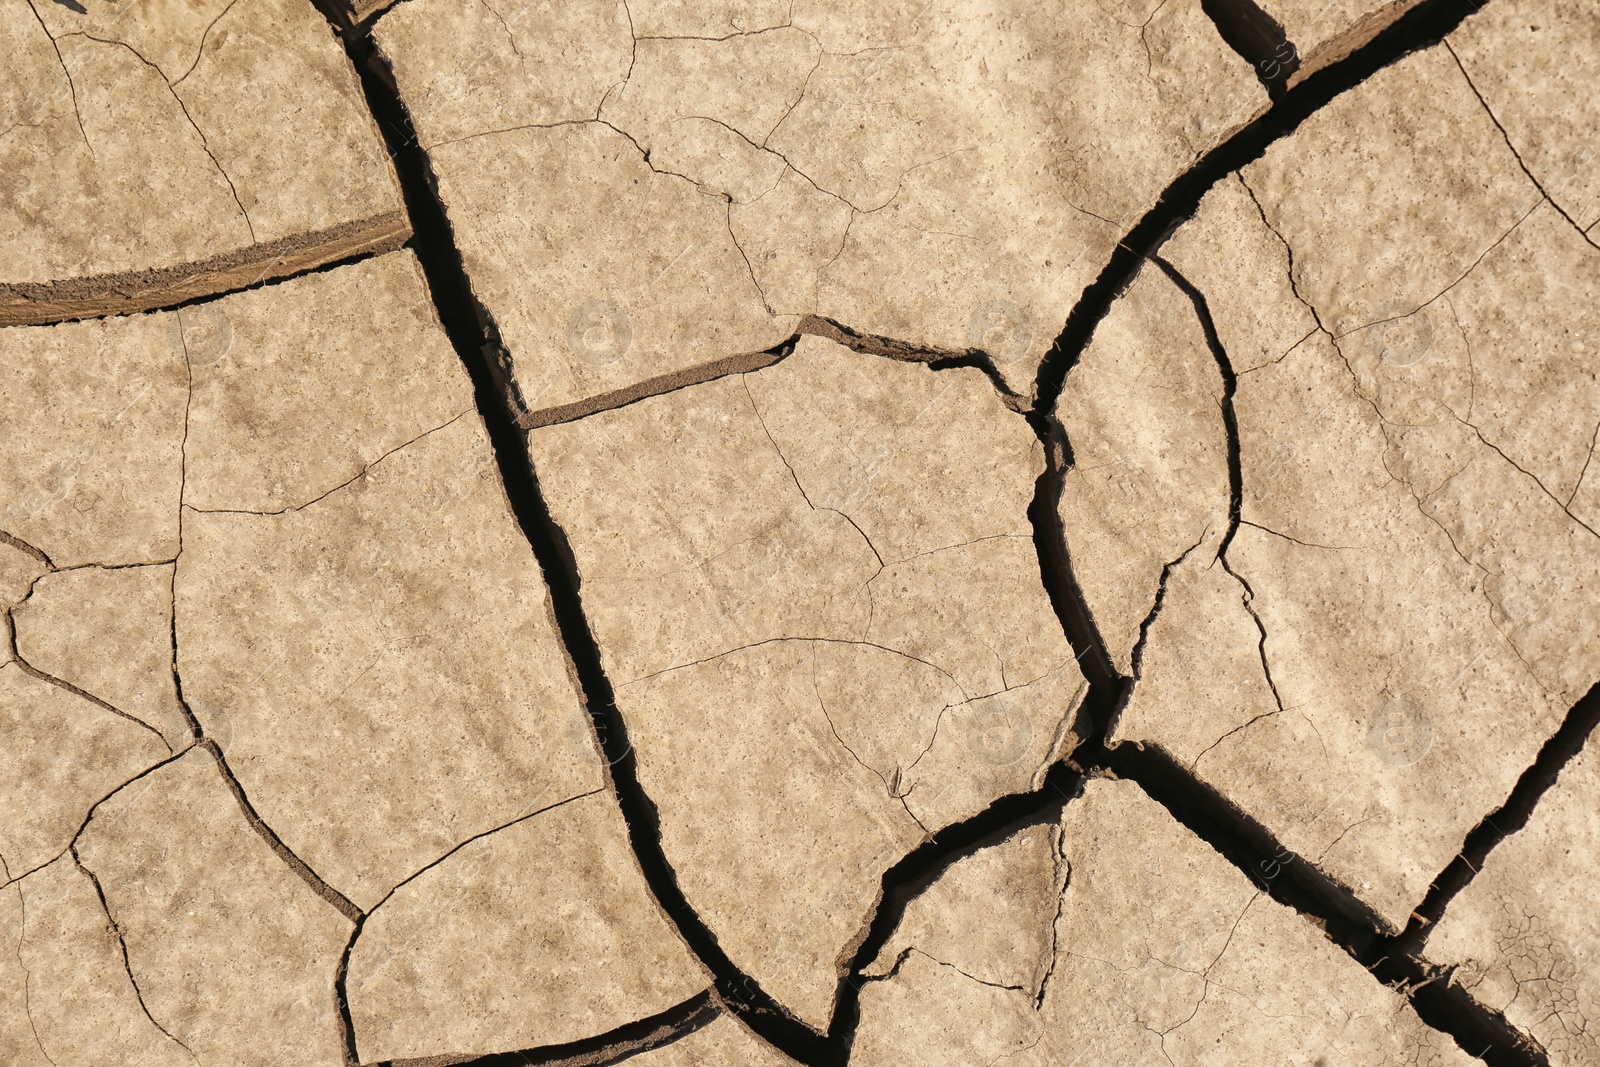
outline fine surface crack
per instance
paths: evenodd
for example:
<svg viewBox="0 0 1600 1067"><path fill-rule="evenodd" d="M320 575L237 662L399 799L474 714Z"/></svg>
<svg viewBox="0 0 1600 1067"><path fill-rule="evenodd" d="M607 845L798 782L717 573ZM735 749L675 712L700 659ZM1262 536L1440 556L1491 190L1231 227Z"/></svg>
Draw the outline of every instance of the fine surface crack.
<svg viewBox="0 0 1600 1067"><path fill-rule="evenodd" d="M106 917L109 930L115 936L128 980L147 1020L167 1038L180 1046L194 1059L194 1054L191 1049L154 1018L149 1009L131 966L124 932L113 914L103 888L97 876L83 861L77 850L75 842L69 848L69 852L78 870L88 878L96 893L102 910Z"/></svg>

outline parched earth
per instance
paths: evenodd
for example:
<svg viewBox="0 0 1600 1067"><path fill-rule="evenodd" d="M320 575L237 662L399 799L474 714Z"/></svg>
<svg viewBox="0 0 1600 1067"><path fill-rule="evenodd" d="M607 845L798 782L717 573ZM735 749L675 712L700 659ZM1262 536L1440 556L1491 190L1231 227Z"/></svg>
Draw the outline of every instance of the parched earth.
<svg viewBox="0 0 1600 1067"><path fill-rule="evenodd" d="M903 0L328 0L0 0L0 550L0 1063L17 1067L611 1064L668 1067L1600 1064L1600 9L1575 0Z"/></svg>

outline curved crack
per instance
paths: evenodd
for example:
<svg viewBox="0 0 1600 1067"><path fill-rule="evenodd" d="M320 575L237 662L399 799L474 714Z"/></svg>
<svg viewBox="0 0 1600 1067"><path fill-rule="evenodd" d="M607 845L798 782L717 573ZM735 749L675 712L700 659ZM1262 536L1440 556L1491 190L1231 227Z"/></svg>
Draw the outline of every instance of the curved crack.
<svg viewBox="0 0 1600 1067"><path fill-rule="evenodd" d="M1022 826L1054 822L1084 781L1084 767L1112 771L1136 782L1184 824L1247 872L1265 848L1293 858L1259 825L1154 748L1103 746L1104 726L1133 683L1115 672L1076 583L1055 509L1072 448L1052 411L1064 381L1110 306L1144 262L1216 181L1254 159L1320 108L1386 64L1440 39L1477 6L1464 0L1425 0L1361 47L1281 95L1266 113L1204 156L1174 181L1127 235L1073 309L1036 378L1037 403L1025 414L1045 449L1046 464L1029 511L1044 585L1089 684L1079 715L1088 721L1087 739L1075 754L1082 764L1062 758L1047 768L1034 791L1001 797L979 814L938 831L884 872L879 903L854 939L827 1034L819 1034L789 1014L731 961L685 896L661 843L658 811L639 781L637 760L582 605L581 579L563 533L548 511L517 420L526 417L492 319L475 299L424 152L412 134L407 114L368 39L346 39L371 105L390 143L417 229L415 244L445 329L472 376L516 516L546 575L560 632L606 759L608 781L623 810L631 844L653 894L692 949L717 978L713 996L768 1042L811 1067L845 1064L854 1038L863 973L901 920L906 904L983 840L1002 840ZM1386 961L1370 955L1379 922L1350 892L1304 864L1285 864L1297 872L1260 888L1325 923L1334 939L1384 981L1420 975L1414 961ZM1494 1019L1464 998L1427 1001L1420 990L1413 999L1425 1021L1456 1036L1492 1031L1498 1062L1528 1063ZM979 352L915 358L936 367L967 359L975 366L993 365ZM803 320L801 332L844 335L837 323ZM1236 507L1230 518L1230 535L1239 522Z"/></svg>
<svg viewBox="0 0 1600 1067"><path fill-rule="evenodd" d="M112 912L101 883L93 871L84 864L74 843L69 846L69 852L75 865L89 880L93 886L109 926L117 941L127 977L143 1013L149 1022L167 1038L181 1047L194 1059L198 1059L188 1045L174 1035L151 1014L132 968L125 937L122 929Z"/></svg>

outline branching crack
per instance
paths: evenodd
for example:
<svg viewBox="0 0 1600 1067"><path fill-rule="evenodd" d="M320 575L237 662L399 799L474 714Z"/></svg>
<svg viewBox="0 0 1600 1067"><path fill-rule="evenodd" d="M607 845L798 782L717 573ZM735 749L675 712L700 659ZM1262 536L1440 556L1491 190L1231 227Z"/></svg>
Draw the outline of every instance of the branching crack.
<svg viewBox="0 0 1600 1067"><path fill-rule="evenodd" d="M1543 197L1579 235L1591 247L1600 250L1600 246L1576 220L1558 203L1552 198L1539 180L1528 167L1509 134L1477 87L1461 58L1449 41L1445 40L1442 45L1452 58L1467 84L1489 118L1501 135L1517 162L1518 166Z"/></svg>
<svg viewBox="0 0 1600 1067"><path fill-rule="evenodd" d="M34 4L34 0L28 0L29 7L43 32L50 41L57 56L60 67L68 81L69 91L81 136L92 158L97 158L86 132L76 92L75 82L61 52L59 43L49 30Z"/></svg>
<svg viewBox="0 0 1600 1067"><path fill-rule="evenodd" d="M159 67L145 57L131 45L121 40L96 37L83 30L65 36L77 36L101 44L124 48L131 53L145 66L152 70L166 88L199 138L202 146L218 173L229 187L232 196L246 224L252 243L256 243L256 237L252 222L233 182L210 147L205 133L194 120L184 101Z"/></svg>
<svg viewBox="0 0 1600 1067"><path fill-rule="evenodd" d="M1082 766L1063 759L1050 766L1035 790L1000 798L979 814L934 833L883 874L881 900L852 946L826 1035L800 1023L733 964L687 898L662 847L658 812L638 780L637 757L583 608L580 576L564 535L549 512L527 453L511 388L485 349L498 343L492 319L474 297L423 150L380 59L364 36L345 39L391 148L417 231L415 244L442 322L473 379L514 511L546 575L560 632L607 760L607 778L623 810L632 846L654 894L694 952L718 978L714 996L763 1037L810 1067L836 1067L847 1062L858 1019L861 978L904 915L905 906L962 856L1031 824L1053 824L1083 783L1083 766L1128 777L1242 869L1251 870L1262 848L1282 850L1262 828L1158 751L1126 745L1107 751L1101 741L1111 712L1133 683L1114 670L1073 576L1055 510L1072 449L1052 411L1065 379L1112 303L1138 269L1216 181L1250 162L1321 107L1391 61L1440 39L1474 8L1465 0L1425 0L1366 44L1281 95L1266 114L1208 153L1174 181L1127 235L1073 309L1036 379L1037 403L1025 413L1045 449L1046 463L1030 512L1042 579L1090 686L1082 707L1094 732L1077 750ZM1331 936L1384 980L1411 975L1414 961L1385 964L1366 955L1379 920L1347 890L1300 862L1296 874L1261 888L1327 922ZM1494 1028L1494 1021L1468 1001L1426 1004L1420 990L1415 999L1425 1020L1458 1036ZM981 352L913 356L937 368L966 359L996 378ZM1230 524L1227 539L1238 529L1240 494L1235 427ZM842 326L808 318L800 331L844 338ZM877 354L905 358L904 346L884 346ZM1263 663L1265 671L1265 627L1257 619ZM857 334L850 346L873 351Z"/></svg>

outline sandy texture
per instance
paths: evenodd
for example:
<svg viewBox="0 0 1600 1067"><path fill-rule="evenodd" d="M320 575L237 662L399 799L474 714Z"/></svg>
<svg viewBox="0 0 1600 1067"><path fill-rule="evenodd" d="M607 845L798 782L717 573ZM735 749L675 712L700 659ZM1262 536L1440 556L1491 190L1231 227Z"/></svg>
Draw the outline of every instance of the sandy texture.
<svg viewBox="0 0 1600 1067"><path fill-rule="evenodd" d="M0 0L0 597L0 1066L445 1067L518 1061L558 1067L1093 1067L1593 1063L1600 719L1600 22L1580 0L1108 0L1056 6L985 0Z"/></svg>

